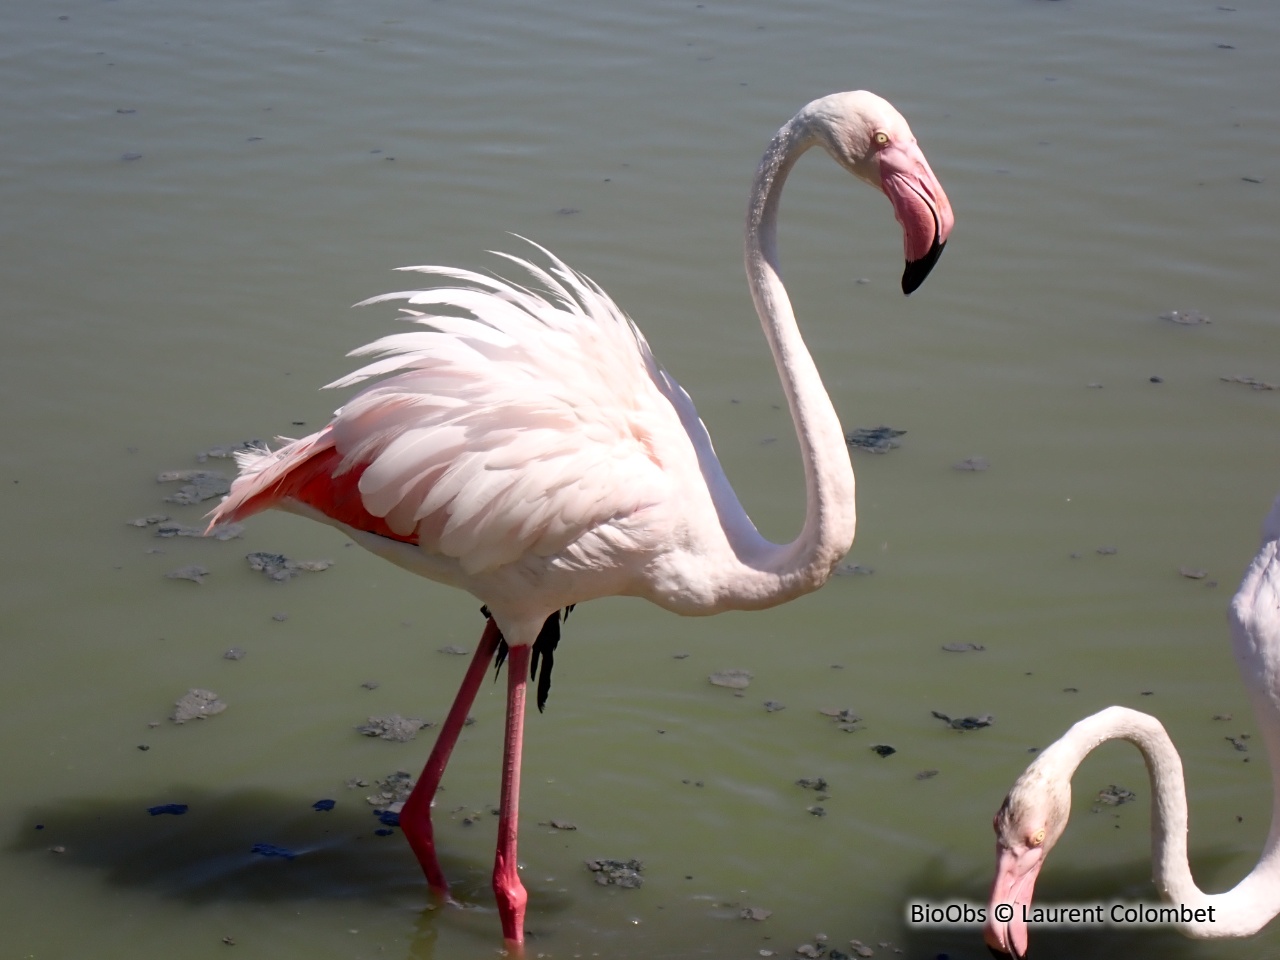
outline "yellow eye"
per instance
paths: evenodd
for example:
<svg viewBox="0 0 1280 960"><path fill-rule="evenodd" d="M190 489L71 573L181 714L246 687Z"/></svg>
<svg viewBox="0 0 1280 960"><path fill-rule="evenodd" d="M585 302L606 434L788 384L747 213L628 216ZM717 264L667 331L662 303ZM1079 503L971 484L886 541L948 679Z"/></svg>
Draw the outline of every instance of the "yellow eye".
<svg viewBox="0 0 1280 960"><path fill-rule="evenodd" d="M1042 844L1046 836L1046 832L1043 828L1038 830L1033 834L1029 836L1028 841L1029 846L1036 847Z"/></svg>
<svg viewBox="0 0 1280 960"><path fill-rule="evenodd" d="M889 138L887 134L883 132L876 132L875 137L876 143L883 146L889 142Z"/></svg>

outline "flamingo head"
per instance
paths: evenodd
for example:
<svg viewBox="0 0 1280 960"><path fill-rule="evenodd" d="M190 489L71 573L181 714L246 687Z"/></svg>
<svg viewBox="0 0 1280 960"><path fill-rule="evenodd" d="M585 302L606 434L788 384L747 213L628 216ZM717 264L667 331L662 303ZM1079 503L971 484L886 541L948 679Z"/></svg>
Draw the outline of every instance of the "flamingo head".
<svg viewBox="0 0 1280 960"><path fill-rule="evenodd" d="M1071 797L1070 778L1049 777L1034 764L1016 781L994 819L997 854L996 873L987 908L984 938L993 956L1024 958L1028 949L1028 931L1022 910L1032 902L1035 882L1049 852L1061 836L1069 817Z"/></svg>
<svg viewBox="0 0 1280 960"><path fill-rule="evenodd" d="M903 116L883 98L864 90L830 95L810 103L800 115L811 122L810 128L835 160L859 178L883 192L891 202L896 218L903 229L906 266L902 279L903 293L910 294L921 285L939 258L954 225L954 216L948 199Z"/></svg>

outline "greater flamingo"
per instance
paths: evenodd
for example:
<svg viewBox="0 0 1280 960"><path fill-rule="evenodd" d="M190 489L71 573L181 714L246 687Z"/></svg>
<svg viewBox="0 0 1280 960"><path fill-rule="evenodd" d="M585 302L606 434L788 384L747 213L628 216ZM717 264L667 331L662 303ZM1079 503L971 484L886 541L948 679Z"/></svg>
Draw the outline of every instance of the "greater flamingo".
<svg viewBox="0 0 1280 960"><path fill-rule="evenodd" d="M273 452L255 451L240 457L241 474L210 523L226 523L273 507L329 523L369 550L415 573L466 590L483 602L488 624L418 783L401 812L400 823L434 891L448 898L448 884L434 852L430 804L489 662L509 658L505 748L493 885L505 940L512 947L522 944L527 894L517 874L517 821L526 676L539 679L539 709L545 699L563 609L605 595L639 596L682 616L771 607L819 588L850 548L855 529L854 479L841 426L799 332L779 271L775 226L784 179L802 153L819 144L844 168L887 195L905 235L904 294L913 292L933 268L953 227L951 206L903 117L883 98L858 90L812 101L777 132L762 159L751 192L745 232L745 263L751 293L784 388L803 456L807 501L803 532L785 546L764 540L740 506L688 394L656 361L640 331L599 287L549 254L549 271L511 256L542 288L536 291L471 271L433 266L406 268L458 283L372 298L445 308L447 315L403 311L425 331L390 335L353 352L381 358L329 386L345 386L392 373L351 398L322 430Z"/></svg>
<svg viewBox="0 0 1280 960"><path fill-rule="evenodd" d="M1188 808L1182 764L1176 749L1160 722L1147 714L1114 705L1076 723L1064 736L1046 748L1016 781L995 818L998 863L983 933L994 955L1024 957L1028 948L1028 931L1022 909L1031 903L1034 884L1047 856L1063 832L1070 813L1070 779L1085 757L1104 742L1121 738L1134 744L1142 753L1151 781L1153 881L1163 899L1187 909L1177 916L1180 931L1199 939L1242 937L1256 933L1280 911L1280 500L1278 496L1263 524L1261 546L1229 607L1234 654L1270 759L1273 790L1273 819L1264 849L1254 869L1229 891L1217 894L1202 893L1192 878L1188 858ZM993 914L1000 903L1013 906L1012 918L1002 923Z"/></svg>

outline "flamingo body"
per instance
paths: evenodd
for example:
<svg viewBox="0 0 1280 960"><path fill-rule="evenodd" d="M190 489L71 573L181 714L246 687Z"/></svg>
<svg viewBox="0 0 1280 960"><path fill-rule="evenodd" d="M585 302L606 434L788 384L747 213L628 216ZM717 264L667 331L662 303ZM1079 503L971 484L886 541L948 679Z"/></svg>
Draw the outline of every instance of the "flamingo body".
<svg viewBox="0 0 1280 960"><path fill-rule="evenodd" d="M448 885L435 858L429 804L489 659L510 652L506 750L494 885L507 942L522 942L525 892L514 869L525 676L555 646L560 610L605 595L639 596L682 616L771 607L821 587L851 545L855 530L854 479L840 424L800 334L779 274L776 250L777 203L789 170L804 150L821 145L838 163L888 196L904 234L904 293L914 291L935 264L954 224L949 203L902 116L883 99L860 90L826 97L809 104L777 133L760 163L748 208L745 257L749 285L797 427L807 491L805 526L793 543L773 544L760 535L736 499L690 397L657 362L639 329L599 287L540 247L549 267L508 256L534 280L531 288L471 271L431 266L405 268L437 279L437 286L378 296L365 304L401 300L416 331L389 335L353 352L373 360L332 387L366 384L321 431L276 449L240 456L241 473L211 523L230 522L273 507L334 525L362 546L416 573L467 591L482 601L491 620L401 823L433 889L447 895Z"/></svg>

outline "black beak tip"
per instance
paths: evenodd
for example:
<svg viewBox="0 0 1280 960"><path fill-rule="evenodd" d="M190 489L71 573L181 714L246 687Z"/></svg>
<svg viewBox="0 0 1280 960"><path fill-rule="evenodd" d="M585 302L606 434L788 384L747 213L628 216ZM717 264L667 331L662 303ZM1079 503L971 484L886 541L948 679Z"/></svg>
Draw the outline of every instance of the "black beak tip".
<svg viewBox="0 0 1280 960"><path fill-rule="evenodd" d="M909 295L919 288L930 273L940 257L946 245L945 241L939 243L936 239L926 255L918 260L907 262L902 277L901 284L904 295Z"/></svg>

